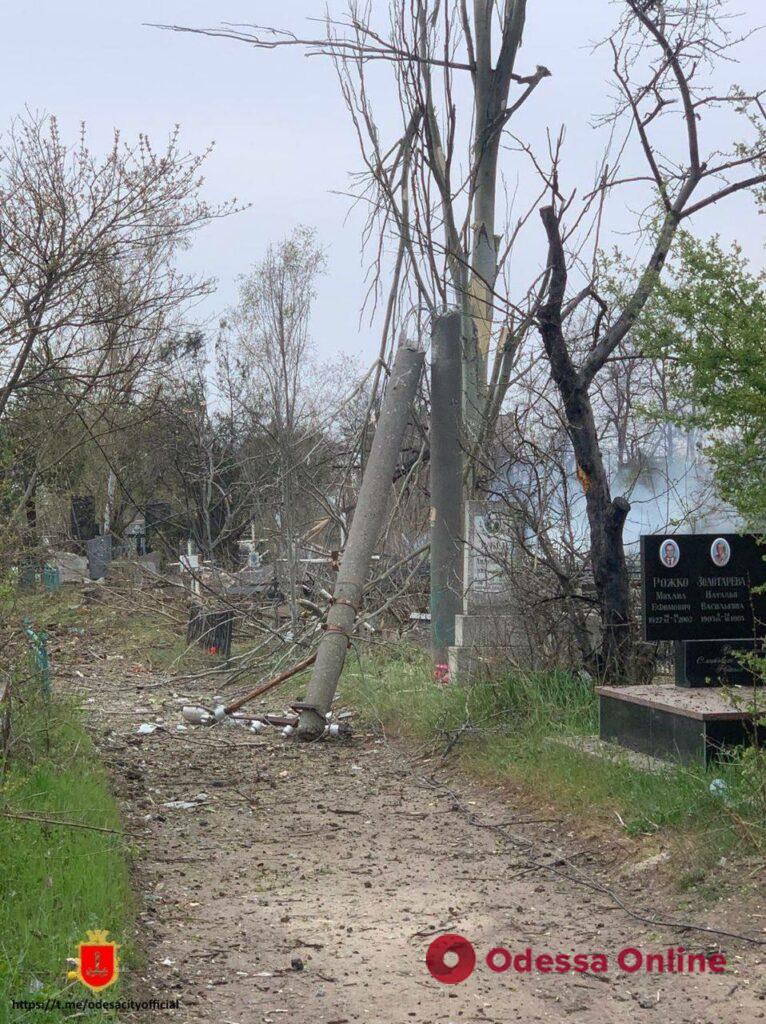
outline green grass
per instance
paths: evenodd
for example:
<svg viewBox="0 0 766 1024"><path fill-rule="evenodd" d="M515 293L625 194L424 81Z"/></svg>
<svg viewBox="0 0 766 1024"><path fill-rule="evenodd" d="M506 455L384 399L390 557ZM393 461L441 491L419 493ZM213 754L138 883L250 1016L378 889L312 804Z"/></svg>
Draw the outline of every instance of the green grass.
<svg viewBox="0 0 766 1024"><path fill-rule="evenodd" d="M591 681L565 673L515 673L493 682L478 682L468 687L434 684L429 662L417 652L405 652L397 659L381 662L350 663L342 681L343 698L356 705L368 725L376 725L425 745L431 753L443 752L452 745L450 757L476 778L519 784L532 797L575 817L608 822L611 827L635 836L660 836L693 844L705 869L735 848L749 854L766 854L766 759L761 752L748 748L732 761L709 769L673 766L659 775L638 770L623 757L607 762L553 741L558 736L587 736L598 732L598 706ZM725 799L710 793L710 783L717 777L726 784Z"/></svg>
<svg viewBox="0 0 766 1024"><path fill-rule="evenodd" d="M110 940L121 942L123 966L131 919L131 901L125 837L120 835L0 818L0 1024L31 1019L56 1022L72 1017L65 1011L27 1011L12 1008L12 999L81 998L92 994L78 982L66 982L67 958L76 956L78 943L86 940L86 929L108 929ZM119 816L106 776L76 710L54 700L47 705L30 681L20 682L13 706L11 755L0 780L0 810L78 822L120 830ZM103 1012L80 1013L79 1019L98 1020L114 1019ZM104 991L104 998L119 997L121 981Z"/></svg>
<svg viewBox="0 0 766 1024"><path fill-rule="evenodd" d="M64 585L51 594L38 589L18 589L12 606L14 620L19 622L27 615L38 629L61 633L84 630L90 643L108 641L106 648L111 655L118 654L133 664L141 663L150 671L170 672L195 671L213 667L220 661L195 644L188 646L185 637L185 626L180 619L185 610L179 606L177 622L155 610L125 609L109 601L84 603L80 589Z"/></svg>
<svg viewBox="0 0 766 1024"><path fill-rule="evenodd" d="M195 644L189 645L184 635L174 630L168 621L151 615L135 613L117 625L110 637L110 653L120 653L132 662L142 664L152 671L174 673L199 671L217 666L220 661Z"/></svg>
<svg viewBox="0 0 766 1024"><path fill-rule="evenodd" d="M460 744L488 752L504 749L512 736L517 740L555 734L588 734L597 726L597 707L591 683L563 672L509 675L492 683L484 682L465 687L456 685L440 686L432 681L430 663L418 651L403 651L399 658L383 661L349 662L342 683L342 695L357 705L367 721L402 729L409 737L425 741L447 740L462 728L464 736Z"/></svg>

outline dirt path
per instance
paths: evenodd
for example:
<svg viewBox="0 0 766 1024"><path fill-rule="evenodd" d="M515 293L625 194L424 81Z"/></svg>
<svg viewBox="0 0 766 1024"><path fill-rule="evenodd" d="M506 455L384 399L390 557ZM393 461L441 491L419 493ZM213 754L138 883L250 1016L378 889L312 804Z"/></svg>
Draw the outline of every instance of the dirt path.
<svg viewBox="0 0 766 1024"><path fill-rule="evenodd" d="M709 945L705 936L669 932L635 924L603 895L584 889L543 868L530 869L530 854L507 845L495 830L470 823L470 811L479 811L481 825L512 820L511 831L532 841L532 859L568 870L563 855L594 877L607 878L592 856L550 823L522 824L530 816L460 784L458 810L453 795L424 781L426 766L412 767L402 755L371 735L309 747L231 729L175 731L184 699L149 675L131 673L124 662L91 662L68 680L71 688L99 693L100 711L94 711L94 730L124 809L126 827L138 835L139 941L147 959L132 987L135 997L181 998L182 1009L169 1014L174 1021L237 1024L293 1022L495 1022L518 1021L631 1022L644 1017L680 1024L741 1024L766 1017L764 950L722 942L730 965L723 976L623 974L613 963L624 945L654 952L679 943L696 952ZM494 945L516 952L605 952L611 969L606 975L492 973L483 960ZM474 974L460 985L444 985L432 979L423 961L428 944L441 932L457 932L472 941L479 956ZM646 873L617 883L631 903L652 909ZM715 920L755 933L766 920L739 920L733 909ZM138 724L164 718L165 728L139 738ZM194 801L193 809L164 806L175 801ZM157 1021L162 1015L152 1012L140 1021Z"/></svg>

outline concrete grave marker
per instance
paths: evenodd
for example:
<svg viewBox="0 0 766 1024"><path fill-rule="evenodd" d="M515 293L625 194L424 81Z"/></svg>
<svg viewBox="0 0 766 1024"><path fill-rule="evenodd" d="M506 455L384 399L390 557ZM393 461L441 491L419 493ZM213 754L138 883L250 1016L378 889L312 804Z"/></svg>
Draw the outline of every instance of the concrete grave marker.
<svg viewBox="0 0 766 1024"><path fill-rule="evenodd" d="M90 578L94 580L105 578L108 567L112 560L112 538L111 533L86 540L86 553Z"/></svg>
<svg viewBox="0 0 766 1024"><path fill-rule="evenodd" d="M509 601L507 573L512 556L512 541L505 531L500 516L481 502L471 501L466 503L464 571L465 590L463 611L467 613L476 608L501 605Z"/></svg>
<svg viewBox="0 0 766 1024"><path fill-rule="evenodd" d="M193 576L191 583L191 589L193 593L200 594L200 582L197 574L200 569L200 556L195 553L188 553L179 555L180 570L181 574L187 573L191 573Z"/></svg>
<svg viewBox="0 0 766 1024"><path fill-rule="evenodd" d="M465 508L464 592L463 611L455 620L455 646L449 649L450 679L462 680L528 661L530 653L528 641L522 626L521 602L514 589L509 570L514 558L513 540L501 515L484 502L468 501Z"/></svg>
<svg viewBox="0 0 766 1024"><path fill-rule="evenodd" d="M89 575L87 559L83 556L68 552L55 552L47 559L48 563L59 571L59 578L61 583L80 582Z"/></svg>

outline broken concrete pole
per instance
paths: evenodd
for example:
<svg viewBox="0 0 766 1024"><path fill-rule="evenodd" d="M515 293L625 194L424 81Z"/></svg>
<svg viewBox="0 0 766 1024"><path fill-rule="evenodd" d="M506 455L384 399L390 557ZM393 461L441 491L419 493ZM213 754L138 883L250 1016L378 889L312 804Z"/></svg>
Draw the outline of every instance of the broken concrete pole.
<svg viewBox="0 0 766 1024"><path fill-rule="evenodd" d="M369 459L366 466L353 519L341 561L324 634L317 651L317 657L304 706L301 712L298 737L307 741L323 735L326 720L342 669L375 548L380 536L392 487L392 480L424 360L424 352L412 342L404 342L398 350L386 389Z"/></svg>
<svg viewBox="0 0 766 1024"><path fill-rule="evenodd" d="M463 462L460 435L461 401L461 314L455 310L435 316L432 329L431 370L430 475L431 517L430 596L432 646L436 675L443 680L447 676L448 648L455 644L455 619L462 610L462 492Z"/></svg>

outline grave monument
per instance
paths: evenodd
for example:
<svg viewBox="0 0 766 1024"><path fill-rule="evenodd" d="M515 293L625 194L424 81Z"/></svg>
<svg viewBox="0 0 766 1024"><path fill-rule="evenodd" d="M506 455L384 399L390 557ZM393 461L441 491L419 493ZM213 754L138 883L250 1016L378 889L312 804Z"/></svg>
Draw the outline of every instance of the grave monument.
<svg viewBox="0 0 766 1024"><path fill-rule="evenodd" d="M658 758L707 764L728 748L748 742L758 727L754 724L758 678L741 659L742 653L763 653L763 640L766 635L766 594L758 591L766 582L765 548L758 537L747 534L701 534L693 535L649 535L641 537L642 609L644 640L674 642L675 684L619 687L599 686L600 738Z"/></svg>
<svg viewBox="0 0 766 1024"><path fill-rule="evenodd" d="M509 567L514 557L513 540L505 531L502 518L484 502L468 501L465 506L464 582L463 611L455 618L455 645L448 649L450 680L464 682L477 678L487 677L509 665L522 663L529 658L528 641L522 627L523 609L509 582Z"/></svg>
<svg viewBox="0 0 766 1024"><path fill-rule="evenodd" d="M112 534L104 534L85 541L89 575L92 580L101 579L105 577L113 556Z"/></svg>

